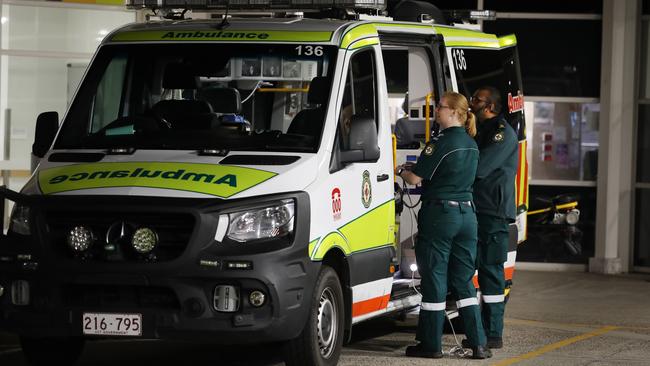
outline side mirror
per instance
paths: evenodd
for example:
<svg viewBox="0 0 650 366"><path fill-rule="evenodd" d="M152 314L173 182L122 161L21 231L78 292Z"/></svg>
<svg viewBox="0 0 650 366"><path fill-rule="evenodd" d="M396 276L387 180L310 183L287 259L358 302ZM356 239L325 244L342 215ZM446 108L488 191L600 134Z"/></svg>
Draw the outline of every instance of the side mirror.
<svg viewBox="0 0 650 366"><path fill-rule="evenodd" d="M32 148L32 154L39 158L43 158L51 146L53 142L59 127L59 118L57 112L44 112L39 115L36 122L35 139Z"/></svg>
<svg viewBox="0 0 650 366"><path fill-rule="evenodd" d="M378 143L378 135L375 121L371 118L363 116L354 115L351 120L350 124L349 143L349 150L341 151L341 163L362 162L374 162L379 158L380 154Z"/></svg>

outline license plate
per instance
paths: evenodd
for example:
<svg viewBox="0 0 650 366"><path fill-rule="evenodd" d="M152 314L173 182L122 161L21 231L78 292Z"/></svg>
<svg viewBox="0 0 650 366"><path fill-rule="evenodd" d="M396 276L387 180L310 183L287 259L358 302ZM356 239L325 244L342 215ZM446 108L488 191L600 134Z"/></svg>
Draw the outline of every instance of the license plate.
<svg viewBox="0 0 650 366"><path fill-rule="evenodd" d="M105 313L83 313L83 334L90 335L130 336L142 336L142 314L127 314Z"/></svg>

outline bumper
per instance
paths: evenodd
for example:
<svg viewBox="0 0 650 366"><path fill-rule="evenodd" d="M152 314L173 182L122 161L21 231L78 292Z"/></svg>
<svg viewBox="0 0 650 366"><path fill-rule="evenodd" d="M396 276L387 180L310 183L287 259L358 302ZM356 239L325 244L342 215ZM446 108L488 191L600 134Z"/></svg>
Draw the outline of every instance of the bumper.
<svg viewBox="0 0 650 366"><path fill-rule="evenodd" d="M248 249L244 252L230 249L227 243L214 242L214 226L203 217L203 213L238 207L236 202L210 204L191 202L197 220L188 246L178 258L161 263L131 262L82 261L75 258L63 258L49 247L53 244L44 238L46 227L40 227L37 235L32 235L30 240L3 237L0 250L0 284L5 290L0 299L0 329L26 336L83 336L83 313L101 313L142 314L142 339L208 339L212 342L228 344L287 340L298 336L306 322L319 265L308 258L309 204L307 194L297 193L273 198L296 198L296 228L292 242L270 251L258 252ZM238 309L233 312L217 312L214 303L215 287L221 285L232 286L239 295ZM261 307L254 307L248 299L250 293L255 290L262 291L267 297ZM16 287L16 280L28 284L28 305L16 305L18 296L25 300L25 285L20 292ZM227 263L231 261L252 263L252 269L229 269ZM129 198L131 208L137 212L138 203ZM247 200L239 203L247 205L256 203ZM151 198L146 207L151 210ZM170 207L161 201L160 207ZM79 206L72 202L71 207L89 207Z"/></svg>

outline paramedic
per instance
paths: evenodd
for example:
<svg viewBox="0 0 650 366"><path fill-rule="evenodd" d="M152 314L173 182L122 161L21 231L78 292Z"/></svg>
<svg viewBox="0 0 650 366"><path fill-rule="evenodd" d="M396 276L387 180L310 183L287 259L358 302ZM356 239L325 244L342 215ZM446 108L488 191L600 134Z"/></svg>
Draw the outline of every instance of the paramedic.
<svg viewBox="0 0 650 366"><path fill-rule="evenodd" d="M476 90L471 100L471 108L479 121L476 140L480 153L480 158L474 188L474 201L477 208L478 230L478 251L477 255L478 279L483 301L482 312L483 325L487 338L487 347L492 348L502 348L502 337L505 300L504 292L505 288L504 263L507 259L509 237L508 232L509 223L514 222L516 215L515 192L515 179L518 161L518 139L514 130L501 115L501 93L493 87L482 87ZM465 340L463 345L469 348L473 343L469 340Z"/></svg>
<svg viewBox="0 0 650 366"><path fill-rule="evenodd" d="M415 248L417 264L421 279L422 300L416 337L420 344L407 347L406 355L412 357L439 358L443 356L441 340L445 316L448 275L452 294L458 299L457 304L463 319L467 336L474 346L472 358L481 359L491 357L482 325L475 288L472 283L475 267L477 231L477 223L472 197L472 187L475 177L479 154L476 144L472 137L476 134L475 117L469 110L467 99L463 95L448 91L442 97L436 108L436 119L442 128L440 134L426 145L413 169L405 170L403 165L396 168L396 174L410 184L423 184L422 205L418 217L418 234Z"/></svg>

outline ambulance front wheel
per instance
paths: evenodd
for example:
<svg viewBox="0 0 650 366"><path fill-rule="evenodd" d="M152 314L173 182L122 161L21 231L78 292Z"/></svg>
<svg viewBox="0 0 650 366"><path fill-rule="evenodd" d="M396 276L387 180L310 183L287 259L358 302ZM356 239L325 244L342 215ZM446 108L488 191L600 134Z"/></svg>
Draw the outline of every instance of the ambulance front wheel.
<svg viewBox="0 0 650 366"><path fill-rule="evenodd" d="M287 366L333 366L338 363L344 336L344 311L342 290L337 273L331 267L323 266L319 274L316 284L314 294L311 300L310 311L307 321L301 334L295 339L288 341L285 346L285 362Z"/></svg>
<svg viewBox="0 0 650 366"><path fill-rule="evenodd" d="M83 351L85 340L80 337L68 337L46 338L29 337L21 336L20 341L22 349L24 355L29 364L35 366L46 365L50 366L54 365L69 366L75 364Z"/></svg>

